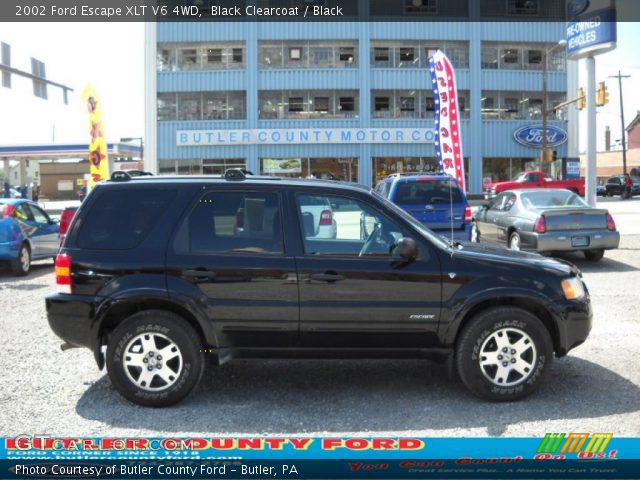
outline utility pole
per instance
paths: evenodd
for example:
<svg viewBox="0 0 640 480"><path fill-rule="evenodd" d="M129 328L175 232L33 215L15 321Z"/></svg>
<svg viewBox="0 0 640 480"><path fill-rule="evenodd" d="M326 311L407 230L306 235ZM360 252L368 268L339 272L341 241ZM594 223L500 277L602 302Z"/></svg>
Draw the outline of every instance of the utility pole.
<svg viewBox="0 0 640 480"><path fill-rule="evenodd" d="M608 78L617 78L619 82L619 91L620 107L621 129L622 146L623 158L623 174L627 173L626 145L625 128L624 116L623 101L622 82L621 82L623 78L630 78L630 75L622 75L619 69L618 75L610 76Z"/></svg>

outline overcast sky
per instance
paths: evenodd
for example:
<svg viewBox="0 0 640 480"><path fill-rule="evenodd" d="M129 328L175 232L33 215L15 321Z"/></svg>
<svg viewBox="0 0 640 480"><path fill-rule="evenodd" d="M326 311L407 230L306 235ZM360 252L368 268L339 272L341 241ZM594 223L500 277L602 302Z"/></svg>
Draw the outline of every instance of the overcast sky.
<svg viewBox="0 0 640 480"><path fill-rule="evenodd" d="M70 104L60 116L60 121L55 125L57 142L83 141L87 135L87 111L80 99L80 93L87 83L92 83L102 99L105 128L108 142L116 141L121 137L135 137L144 135L144 93L143 89L144 23L0 23L0 39L12 43L12 50L24 52L45 62L48 79L74 87ZM596 62L596 81L606 81L610 92L610 104L598 110L598 150L604 149L604 129L606 124L611 127L613 141L620 138L619 92L617 80L608 78L619 71L632 77L623 81L625 124L629 124L640 108L640 91L637 87L640 83L640 23L618 23L618 48L612 52L598 56ZM581 152L585 149L586 133L586 116L582 112L580 146ZM0 136L0 144L13 143L9 140L14 137L4 124ZM585 61L580 61L581 86L586 87ZM31 143L49 141L49 133L45 139L35 138ZM569 92L570 98L575 92Z"/></svg>

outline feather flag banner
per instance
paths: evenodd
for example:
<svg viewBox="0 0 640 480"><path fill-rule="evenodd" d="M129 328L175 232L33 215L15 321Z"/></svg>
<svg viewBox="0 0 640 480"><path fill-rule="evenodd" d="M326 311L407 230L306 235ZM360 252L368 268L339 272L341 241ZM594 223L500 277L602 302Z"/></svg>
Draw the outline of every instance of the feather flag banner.
<svg viewBox="0 0 640 480"><path fill-rule="evenodd" d="M97 183L109 179L109 164L107 147L102 119L102 111L100 100L95 90L91 85L87 85L81 94L83 99L87 104L89 115L90 138L89 151L90 177L87 192Z"/></svg>
<svg viewBox="0 0 640 480"><path fill-rule="evenodd" d="M435 143L437 160L441 169L447 174L455 178L462 189L466 192L465 177L459 119L460 115L454 70L452 64L442 51L438 50L435 54L429 58L429 65L435 108Z"/></svg>

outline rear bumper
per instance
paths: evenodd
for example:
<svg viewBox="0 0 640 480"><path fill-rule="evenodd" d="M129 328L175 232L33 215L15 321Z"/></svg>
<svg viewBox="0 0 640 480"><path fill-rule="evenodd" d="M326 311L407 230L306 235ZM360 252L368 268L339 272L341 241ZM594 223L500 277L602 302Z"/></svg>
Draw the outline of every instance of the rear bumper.
<svg viewBox="0 0 640 480"><path fill-rule="evenodd" d="M541 234L533 232L520 232L522 247L523 249L541 252L568 251L578 251L608 249L614 249L618 247L620 239L620 235L618 231L598 230L586 230L582 231L554 231ZM575 237L584 237L588 240L586 245L574 245Z"/></svg>
<svg viewBox="0 0 640 480"><path fill-rule="evenodd" d="M48 322L50 327L57 336L66 342L76 345L93 349L97 343L97 335L96 326L94 320L94 314L96 305L94 298L80 295L73 295L56 293L48 296L45 298Z"/></svg>
<svg viewBox="0 0 640 480"><path fill-rule="evenodd" d="M0 260L13 260L17 258L19 249L20 243L19 241L12 241L8 242L0 242Z"/></svg>

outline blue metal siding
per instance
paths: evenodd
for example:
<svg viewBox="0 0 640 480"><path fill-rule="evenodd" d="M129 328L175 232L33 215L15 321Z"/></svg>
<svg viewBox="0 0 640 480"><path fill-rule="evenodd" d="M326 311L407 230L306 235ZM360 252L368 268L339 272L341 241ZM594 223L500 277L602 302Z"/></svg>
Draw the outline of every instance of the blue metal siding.
<svg viewBox="0 0 640 480"><path fill-rule="evenodd" d="M469 68L456 69L457 88L469 91L470 118L462 120L463 154L469 158L470 191L481 191L482 157L537 157L538 151L517 144L513 139L513 131L523 125L535 122L500 120L482 120L480 108L480 99L484 90L505 91L540 91L542 86L542 71L487 70L481 69L481 47L483 41L555 43L564 36L564 23L518 22L425 22L240 22L236 23L222 22L185 23L163 22L157 24L157 42L191 42L240 41L245 43L245 69L220 71L157 72L157 92L246 90L247 119L239 121L158 122L158 159L246 158L250 169L259 171L259 159L265 157L359 157L359 180L369 184L372 174L372 157L387 156L394 157L435 156L433 144L266 145L199 147L176 147L176 130L283 128L431 128L434 121L425 119L372 119L370 90L429 89L429 73L424 69L373 68L369 65L371 40L446 40L469 41ZM359 90L359 116L349 119L303 120L259 120L258 93L262 90ZM357 40L359 63L355 68L311 69L258 69L258 42L265 40L299 40ZM549 72L548 85L550 92L566 92L566 72ZM474 0L468 0L470 15L477 15L478 7ZM561 157L566 155L566 144L556 149ZM566 122L549 122L566 129Z"/></svg>

